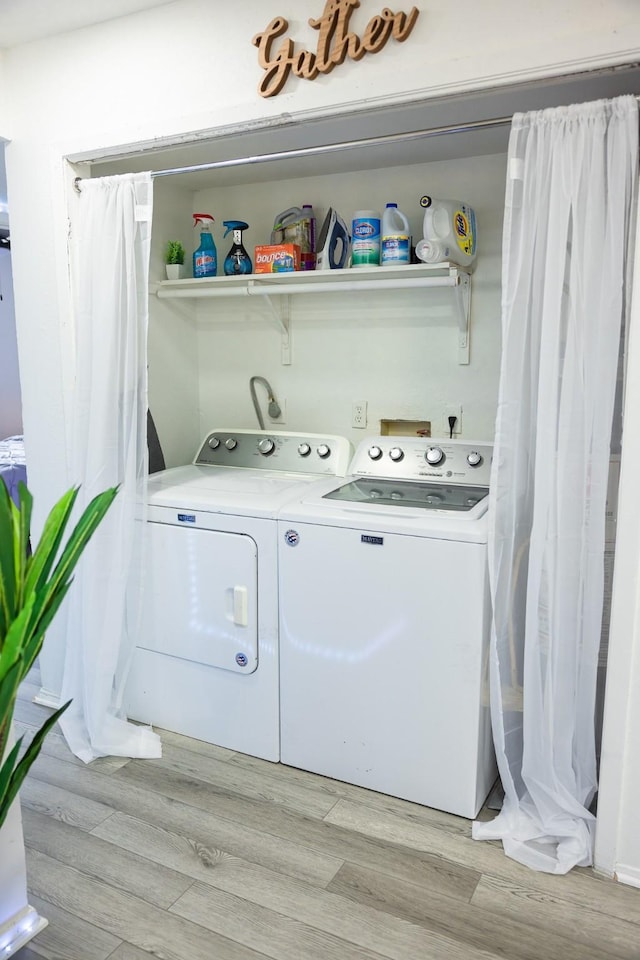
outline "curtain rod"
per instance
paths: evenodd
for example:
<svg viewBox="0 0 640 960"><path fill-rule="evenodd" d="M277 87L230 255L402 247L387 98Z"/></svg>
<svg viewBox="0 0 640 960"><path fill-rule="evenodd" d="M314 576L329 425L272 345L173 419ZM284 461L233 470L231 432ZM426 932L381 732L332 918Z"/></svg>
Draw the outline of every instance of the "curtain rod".
<svg viewBox="0 0 640 960"><path fill-rule="evenodd" d="M155 171L150 172L153 178L257 164L274 161L331 154L345 150L396 143L405 143L450 134L464 133L480 129L488 129L507 125L512 122L512 115L498 118L434 127L406 133L391 134L351 141L346 141L312 147L308 147L274 153L251 156ZM73 182L74 189L80 194L81 177L76 177ZM636 101L640 101L640 94L634 94Z"/></svg>
<svg viewBox="0 0 640 960"><path fill-rule="evenodd" d="M341 142L312 147L307 147L274 153L251 156L155 171L150 172L153 178L257 164L274 161L324 155L351 149L415 141L444 135L468 132L474 130L503 126L511 123L512 116L487 120L471 121L467 123L435 127L407 133L385 135L358 140ZM73 182L75 190L80 193L81 177L76 177Z"/></svg>

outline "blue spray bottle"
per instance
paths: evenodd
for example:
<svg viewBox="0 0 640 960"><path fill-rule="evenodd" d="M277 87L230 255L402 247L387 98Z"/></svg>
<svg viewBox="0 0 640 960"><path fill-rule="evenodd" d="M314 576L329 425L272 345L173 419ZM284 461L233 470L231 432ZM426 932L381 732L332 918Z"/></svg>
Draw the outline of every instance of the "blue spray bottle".
<svg viewBox="0 0 640 960"><path fill-rule="evenodd" d="M211 229L214 219L210 214L194 214L194 228L199 240L199 244L193 254L193 278L215 277L217 273L217 252Z"/></svg>
<svg viewBox="0 0 640 960"><path fill-rule="evenodd" d="M242 234L243 230L248 229L249 225L245 222L232 220L222 222L227 229L224 234L225 238L229 232L233 231L233 243L224 261L224 274L228 276L243 275L252 273L252 261L242 243Z"/></svg>

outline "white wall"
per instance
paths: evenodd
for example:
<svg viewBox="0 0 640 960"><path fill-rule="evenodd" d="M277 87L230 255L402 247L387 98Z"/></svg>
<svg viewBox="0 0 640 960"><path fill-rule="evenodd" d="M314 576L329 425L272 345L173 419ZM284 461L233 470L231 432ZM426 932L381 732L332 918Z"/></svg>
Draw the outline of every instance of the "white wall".
<svg viewBox="0 0 640 960"><path fill-rule="evenodd" d="M0 133L12 139L7 151L16 306L23 391L23 417L30 458L30 483L36 495L36 523L50 503L70 483L66 462L66 411L70 402L73 338L69 307L66 245L69 174L62 157L85 152L95 158L123 144L202 135L225 125L245 127L389 103L403 102L640 60L640 16L633 0L539 0L534 4L514 4L512 0L456 0L455 4L420 2L421 13L412 37L358 63L349 62L311 83L291 78L281 95L268 101L256 95L259 72L251 37L277 15L287 16L296 44L310 45L314 36L306 21L320 14L323 0L244 0L241 6L201 0L178 0L153 11L6 51L0 94ZM474 363L493 365L490 334L484 339L473 336ZM361 31L369 16L380 11L382 3L366 0L352 18L352 28ZM166 312L154 331L156 356L171 320ZM203 423L220 399L203 391ZM214 338L213 332L203 331L200 317L197 332L200 344ZM472 394L461 378L455 385L463 400ZM391 398L382 397L375 415L386 409ZM186 384L189 358L185 356L181 377ZM423 405L412 387L410 404ZM450 377L463 378L468 374L460 367ZM165 343L164 366L172 367ZM491 401L488 392L482 401L487 411ZM285 375L272 358L274 373ZM485 410L477 427L484 432ZM50 631L48 649L57 646ZM355 357L355 338L348 349ZM301 366L286 372L293 378Z"/></svg>
<svg viewBox="0 0 640 960"><path fill-rule="evenodd" d="M22 433L21 399L13 294L11 259L10 251L0 249L0 292L2 296L0 303L0 438Z"/></svg>

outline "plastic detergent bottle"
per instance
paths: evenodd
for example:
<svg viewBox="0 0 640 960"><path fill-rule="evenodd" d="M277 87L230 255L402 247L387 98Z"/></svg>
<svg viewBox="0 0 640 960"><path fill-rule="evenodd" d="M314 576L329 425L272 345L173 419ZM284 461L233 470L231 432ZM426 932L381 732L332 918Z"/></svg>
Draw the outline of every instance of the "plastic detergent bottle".
<svg viewBox="0 0 640 960"><path fill-rule="evenodd" d="M352 221L352 267L380 266L381 249L381 217L379 212L371 210L361 210L354 213Z"/></svg>
<svg viewBox="0 0 640 960"><path fill-rule="evenodd" d="M199 244L193 254L193 278L214 277L217 273L217 253L211 229L214 219L210 214L194 214L194 227Z"/></svg>
<svg viewBox="0 0 640 960"><path fill-rule="evenodd" d="M231 230L233 233L233 243L224 261L224 275L229 276L250 274L252 271L252 261L242 243L242 232L250 226L244 221L224 221L223 224L226 228L224 235L225 238Z"/></svg>
<svg viewBox="0 0 640 960"><path fill-rule="evenodd" d="M276 216L271 236L271 244L297 244L300 249L301 270L315 269L316 260L315 251L315 219L311 204L303 207L291 207Z"/></svg>
<svg viewBox="0 0 640 960"><path fill-rule="evenodd" d="M470 266L475 259L477 251L477 234L475 211L465 202L454 200L438 200L429 196L423 196L420 201L421 207L425 210L423 222L423 239L416 247L416 254L423 262L432 263L448 261L464 266Z"/></svg>
<svg viewBox="0 0 640 960"><path fill-rule="evenodd" d="M398 208L396 203L387 203L382 220L381 251L381 266L396 266L410 263L410 238L408 221L406 217Z"/></svg>

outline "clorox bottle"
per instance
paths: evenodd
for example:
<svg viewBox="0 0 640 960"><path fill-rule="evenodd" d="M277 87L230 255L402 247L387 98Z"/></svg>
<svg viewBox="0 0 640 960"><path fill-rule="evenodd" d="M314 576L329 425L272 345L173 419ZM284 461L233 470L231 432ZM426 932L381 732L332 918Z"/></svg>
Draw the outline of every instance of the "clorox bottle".
<svg viewBox="0 0 640 960"><path fill-rule="evenodd" d="M399 210L396 203L387 203L382 220L381 253L381 266L396 266L410 263L411 244L408 221L405 215Z"/></svg>
<svg viewBox="0 0 640 960"><path fill-rule="evenodd" d="M199 243L193 254L193 278L215 277L217 273L217 252L211 229L214 219L210 214L194 214L194 227Z"/></svg>
<svg viewBox="0 0 640 960"><path fill-rule="evenodd" d="M477 232L475 212L467 203L455 200L438 200L429 196L423 196L419 203L425 211L423 222L423 230L424 240L416 246L416 254L424 262L434 262L450 261L469 268L473 263L477 253Z"/></svg>

